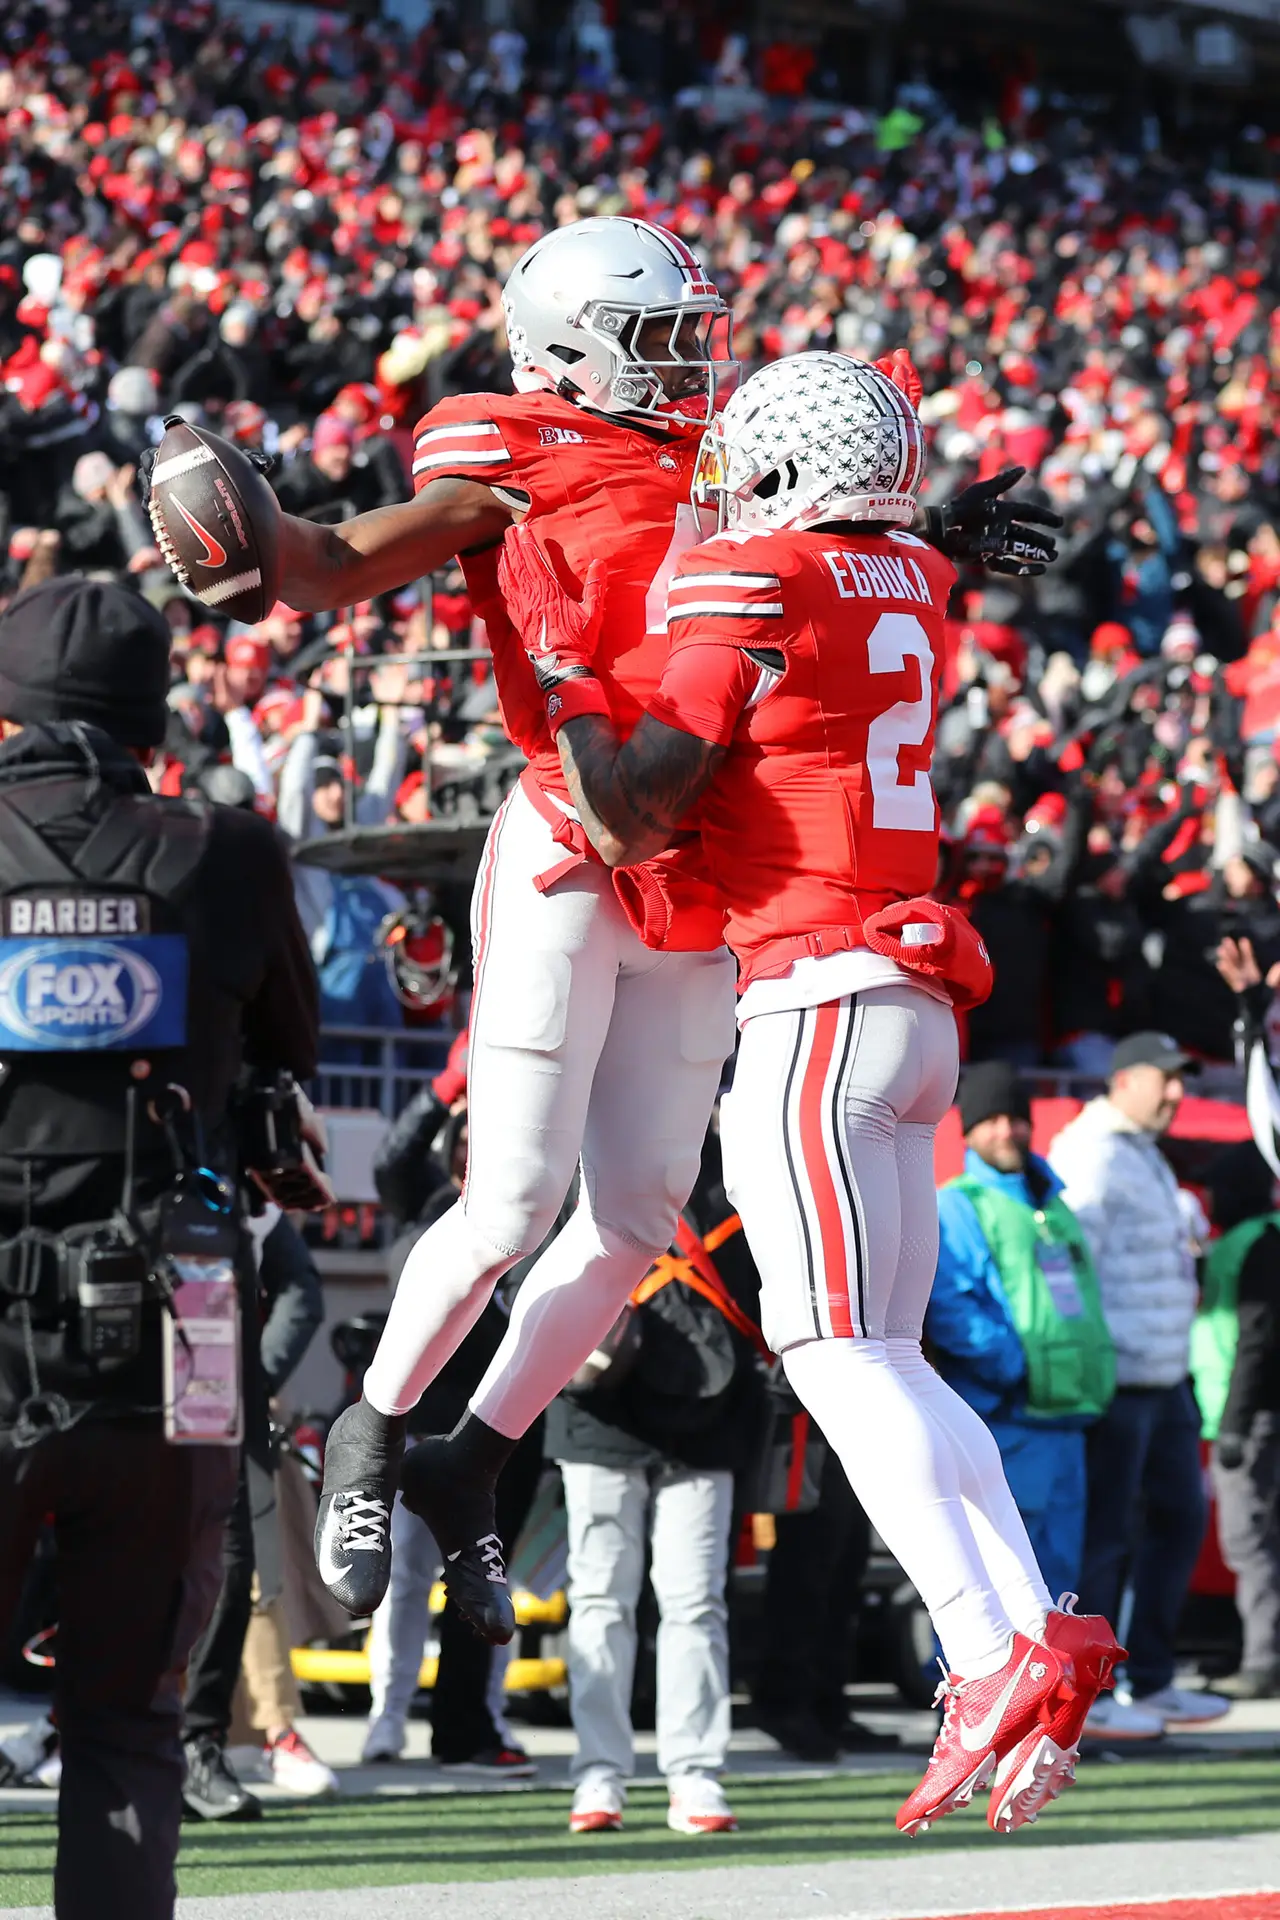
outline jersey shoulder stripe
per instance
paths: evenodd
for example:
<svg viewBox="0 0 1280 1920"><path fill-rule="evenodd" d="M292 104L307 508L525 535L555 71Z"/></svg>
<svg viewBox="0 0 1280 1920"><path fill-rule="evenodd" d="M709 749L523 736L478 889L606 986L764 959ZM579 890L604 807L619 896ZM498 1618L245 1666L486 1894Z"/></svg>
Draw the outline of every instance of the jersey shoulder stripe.
<svg viewBox="0 0 1280 1920"><path fill-rule="evenodd" d="M668 587L666 619L668 629L681 620L707 617L732 620L779 619L783 614L782 589L776 574L725 567L712 570L692 570L677 573Z"/></svg>
<svg viewBox="0 0 1280 1920"><path fill-rule="evenodd" d="M510 465L510 454L497 422L481 418L476 420L453 422L420 431L415 442L412 472L415 477L426 474L482 469L501 471Z"/></svg>

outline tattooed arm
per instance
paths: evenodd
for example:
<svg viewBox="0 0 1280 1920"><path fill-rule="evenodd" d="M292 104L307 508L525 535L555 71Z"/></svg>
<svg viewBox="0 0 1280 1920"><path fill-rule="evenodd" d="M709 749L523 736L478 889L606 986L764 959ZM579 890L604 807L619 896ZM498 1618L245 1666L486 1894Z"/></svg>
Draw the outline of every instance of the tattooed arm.
<svg viewBox="0 0 1280 1920"><path fill-rule="evenodd" d="M679 821L702 793L722 763L727 749L665 724L646 713L627 742L621 748L611 720L597 714L569 719L556 736L569 791L593 846L609 867L631 866L666 849Z"/></svg>

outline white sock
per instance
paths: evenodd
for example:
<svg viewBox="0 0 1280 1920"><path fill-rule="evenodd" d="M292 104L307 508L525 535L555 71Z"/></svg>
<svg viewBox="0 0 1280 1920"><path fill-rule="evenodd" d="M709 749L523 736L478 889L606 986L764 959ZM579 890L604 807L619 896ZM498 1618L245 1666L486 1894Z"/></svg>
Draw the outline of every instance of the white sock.
<svg viewBox="0 0 1280 1920"><path fill-rule="evenodd" d="M587 1205L579 1205L571 1219L539 1258L517 1293L510 1325L470 1403L470 1410L490 1427L512 1439L521 1436L592 1353L612 1327L628 1297L657 1256L655 1252L638 1249L607 1228L597 1225Z"/></svg>
<svg viewBox="0 0 1280 1920"><path fill-rule="evenodd" d="M891 1365L884 1341L823 1338L789 1348L782 1357L787 1378L835 1450L868 1517L919 1592L929 1612L951 1671L966 1678L997 1670L1006 1660L1014 1628L987 1573L961 1490L959 1465L943 1430L916 1400L911 1384Z"/></svg>
<svg viewBox="0 0 1280 1920"><path fill-rule="evenodd" d="M1026 1529L1007 1482L997 1443L983 1420L925 1360L918 1341L892 1337L885 1342L892 1366L911 1388L914 1397L945 1430L957 1464L961 1490L988 1577L999 1596L1003 1609L1018 1631L1038 1642L1043 1639L1047 1615L1054 1605L1041 1574Z"/></svg>
<svg viewBox="0 0 1280 1920"><path fill-rule="evenodd" d="M474 1232L459 1201L420 1236L406 1259L377 1352L364 1378L364 1399L384 1416L409 1413L479 1318L498 1280L519 1257L502 1255Z"/></svg>

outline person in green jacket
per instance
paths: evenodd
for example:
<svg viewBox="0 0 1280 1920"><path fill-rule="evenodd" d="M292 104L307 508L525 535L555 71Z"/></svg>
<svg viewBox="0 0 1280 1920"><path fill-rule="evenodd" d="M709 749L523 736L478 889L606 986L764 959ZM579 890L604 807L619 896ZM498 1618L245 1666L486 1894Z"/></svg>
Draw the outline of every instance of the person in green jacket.
<svg viewBox="0 0 1280 1920"><path fill-rule="evenodd" d="M1213 1162L1209 1176L1214 1224L1221 1230L1203 1261L1201 1305L1192 1329L1191 1365L1204 1438L1214 1443L1212 1466L1222 1553L1237 1579L1236 1600L1243 1631L1241 1670L1217 1687L1224 1695L1247 1699L1280 1697L1280 1221L1273 1173L1251 1141L1228 1149Z"/></svg>
<svg viewBox="0 0 1280 1920"><path fill-rule="evenodd" d="M999 1445L1006 1476L1051 1592L1074 1591L1080 1584L1087 1497L1085 1430L1106 1410L1114 1391L1115 1361L1090 1254L1078 1224L1060 1198L1061 1182L1046 1162L1031 1152L1030 1103L1013 1067L993 1060L969 1067L960 1084L959 1105L966 1146L964 1172L939 1193L940 1242L937 1270L924 1329L938 1371L986 1421ZM1105 1694L1093 1709L1100 1720L1126 1724L1088 1729L1157 1738L1163 1723Z"/></svg>

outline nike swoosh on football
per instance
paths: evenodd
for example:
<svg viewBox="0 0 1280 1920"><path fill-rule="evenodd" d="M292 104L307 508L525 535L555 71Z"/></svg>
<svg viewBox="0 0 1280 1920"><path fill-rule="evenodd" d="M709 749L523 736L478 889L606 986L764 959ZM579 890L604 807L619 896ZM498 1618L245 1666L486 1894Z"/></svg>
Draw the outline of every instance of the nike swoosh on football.
<svg viewBox="0 0 1280 1920"><path fill-rule="evenodd" d="M330 1530L333 1523L332 1509L330 1515L326 1520L322 1533L319 1567L320 1574L326 1585L332 1587L349 1574L353 1563L341 1565L335 1559L333 1553L333 1543Z"/></svg>
<svg viewBox="0 0 1280 1920"><path fill-rule="evenodd" d="M202 543L205 549L205 557L204 564L211 569L220 569L226 565L228 557L226 551L195 519L176 496L171 496L175 506L189 528Z"/></svg>
<svg viewBox="0 0 1280 1920"><path fill-rule="evenodd" d="M960 1728L960 1742L967 1751L976 1751L990 1745L998 1726L1031 1659L1030 1649L1017 1670L988 1713L976 1727L970 1728L961 1719Z"/></svg>

